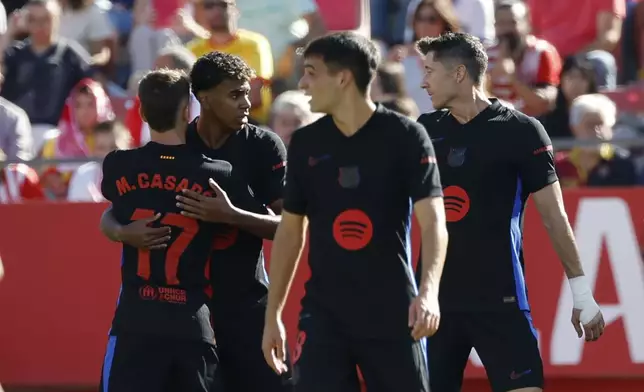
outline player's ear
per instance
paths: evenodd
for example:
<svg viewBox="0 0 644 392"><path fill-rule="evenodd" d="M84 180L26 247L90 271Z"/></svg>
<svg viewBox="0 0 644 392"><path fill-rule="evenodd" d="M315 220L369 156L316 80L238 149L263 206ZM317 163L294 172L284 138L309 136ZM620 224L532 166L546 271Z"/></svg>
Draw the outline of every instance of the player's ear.
<svg viewBox="0 0 644 392"><path fill-rule="evenodd" d="M342 70L338 72L339 82L341 87L345 87L349 85L353 80L353 76L351 72L347 70Z"/></svg>
<svg viewBox="0 0 644 392"><path fill-rule="evenodd" d="M199 92L196 96L197 99L201 106L208 108L209 108L209 104L207 94L204 92Z"/></svg>
<svg viewBox="0 0 644 392"><path fill-rule="evenodd" d="M186 122L190 122L190 107L189 103L187 103L184 108L183 111L183 120Z"/></svg>
<svg viewBox="0 0 644 392"><path fill-rule="evenodd" d="M455 75L457 83L462 83L467 77L467 71L464 65L458 65L455 70Z"/></svg>

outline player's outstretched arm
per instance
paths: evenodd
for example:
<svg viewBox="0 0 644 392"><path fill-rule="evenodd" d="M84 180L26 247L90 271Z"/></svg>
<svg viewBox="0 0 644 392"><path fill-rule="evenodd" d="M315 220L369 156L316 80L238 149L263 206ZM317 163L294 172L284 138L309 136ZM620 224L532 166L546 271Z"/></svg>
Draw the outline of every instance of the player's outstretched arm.
<svg viewBox="0 0 644 392"><path fill-rule="evenodd" d="M282 312L284 308L290 287L293 281L304 243L307 221L305 216L283 211L282 219L275 236L271 254L269 270L269 281L270 281L262 347L266 361L279 375L287 370L285 365L286 355L286 332L282 320Z"/></svg>
<svg viewBox="0 0 644 392"><path fill-rule="evenodd" d="M584 335L587 341L597 340L603 333L605 325L601 311L593 296L592 290L585 276L573 232L568 220L564 205L562 193L559 182L554 182L533 194L534 201L553 245L558 255L567 277L573 294L573 314L571 320L580 338Z"/></svg>
<svg viewBox="0 0 644 392"><path fill-rule="evenodd" d="M167 242L171 239L170 234L170 227L150 227L150 225L161 217L161 214L157 214L150 218L138 220L126 225L119 224L115 216L111 205L103 213L101 218L100 225L101 232L108 238L115 242L120 242L141 249L162 249L167 247Z"/></svg>
<svg viewBox="0 0 644 392"><path fill-rule="evenodd" d="M101 217L100 224L100 228L102 233L108 238L112 241L116 242L120 242L119 236L122 226L117 221L113 214L112 207L111 204L103 213Z"/></svg>

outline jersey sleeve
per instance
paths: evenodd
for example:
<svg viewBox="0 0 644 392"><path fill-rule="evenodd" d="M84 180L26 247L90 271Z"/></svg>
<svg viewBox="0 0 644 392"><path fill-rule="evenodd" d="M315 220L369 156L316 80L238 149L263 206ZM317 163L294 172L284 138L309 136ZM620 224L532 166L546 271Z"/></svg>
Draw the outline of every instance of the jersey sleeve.
<svg viewBox="0 0 644 392"><path fill-rule="evenodd" d="M118 192L116 186L118 151L112 151L104 158L103 162L102 169L101 192L106 199L113 202L117 198Z"/></svg>
<svg viewBox="0 0 644 392"><path fill-rule="evenodd" d="M534 118L530 118L529 122L525 124L522 131L514 133L520 138L516 143L516 161L518 168L519 176L525 190L531 194L559 180L558 179L555 168L554 152L550 138L541 123Z"/></svg>
<svg viewBox="0 0 644 392"><path fill-rule="evenodd" d="M258 166L257 173L251 186L255 195L263 204L268 205L283 197L283 190L285 181L287 160L287 152L284 144L277 134L267 131L258 137L256 147L257 145L256 153L259 158L257 162Z"/></svg>
<svg viewBox="0 0 644 392"><path fill-rule="evenodd" d="M303 131L301 130L294 133L288 148L289 163L286 172L286 180L285 182L283 208L287 211L299 215L305 215L308 203L304 179L306 175L305 170L306 168L305 155L297 133Z"/></svg>
<svg viewBox="0 0 644 392"><path fill-rule="evenodd" d="M415 122L411 124L404 140L404 144L401 151L404 151L404 173L407 191L413 202L429 197L442 197L442 187L434 149L428 134L423 125Z"/></svg>

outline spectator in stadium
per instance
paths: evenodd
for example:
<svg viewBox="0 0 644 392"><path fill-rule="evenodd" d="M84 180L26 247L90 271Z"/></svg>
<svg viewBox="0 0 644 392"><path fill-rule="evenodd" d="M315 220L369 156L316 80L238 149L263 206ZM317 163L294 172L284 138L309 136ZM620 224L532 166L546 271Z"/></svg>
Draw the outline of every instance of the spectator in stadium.
<svg viewBox="0 0 644 392"><path fill-rule="evenodd" d="M291 89L296 89L298 81L302 74L301 58L297 53L298 48L304 47L310 40L324 34L327 31L315 0L255 0L237 2L237 7L240 13L239 24L240 28L252 30L266 37L270 43L275 64L275 72L271 85L274 96Z"/></svg>
<svg viewBox="0 0 644 392"><path fill-rule="evenodd" d="M495 36L494 23L495 17L494 6L495 0L449 0L445 3L451 3L455 17L462 31L470 34L480 39L485 46L491 45L494 41ZM420 3L426 2L426 0L413 0L408 7L408 19L411 19L412 15L416 12ZM409 24L405 34L405 39L408 43L412 38L413 32ZM442 1L434 1L439 4Z"/></svg>
<svg viewBox="0 0 644 392"><path fill-rule="evenodd" d="M96 147L94 135L95 126L99 123L114 120L115 116L110 100L105 91L99 83L91 79L84 79L74 88L66 102L59 124L59 135L55 138L48 140L43 148L42 157L48 159L83 158L91 157ZM56 172L62 173L64 178L68 181L70 173L80 166L76 164L61 164L54 168ZM47 174L53 174L52 170Z"/></svg>
<svg viewBox="0 0 644 392"><path fill-rule="evenodd" d="M172 46L180 46L196 37L206 38L209 33L202 27L198 25L186 9L175 7L182 2L154 2L150 0L136 0L134 8L134 26L128 45L128 49L132 66L132 73L145 72L154 68L154 62L164 48ZM168 9L157 9L162 3L167 5Z"/></svg>
<svg viewBox="0 0 644 392"><path fill-rule="evenodd" d="M496 19L495 26L498 43L492 47L488 49L489 90L491 95L511 103L518 110L532 116L543 115L554 107L562 64L560 57L553 45L530 34L530 25L528 11L524 3L516 0L502 0L496 7Z"/></svg>
<svg viewBox="0 0 644 392"><path fill-rule="evenodd" d="M616 49L621 37L622 23L626 13L626 0L587 0L583 2L555 0L525 0L531 12L533 33L538 37L546 40L554 45L562 57L595 50L601 50L610 53Z"/></svg>
<svg viewBox="0 0 644 392"><path fill-rule="evenodd" d="M380 65L377 71L371 90L371 98L374 102L378 102L391 109L414 119L417 119L420 113L416 104L409 95L405 83L404 67L400 63L394 62L387 62Z"/></svg>
<svg viewBox="0 0 644 392"><path fill-rule="evenodd" d="M551 138L563 138L572 137L572 133L570 123L569 108L574 99L582 95L589 94L593 94L598 92L594 68L592 64L584 55L567 57L563 65L560 77L561 82L558 88L557 96L554 109L540 118L546 130Z"/></svg>
<svg viewBox="0 0 644 392"><path fill-rule="evenodd" d="M165 68L182 70L189 73L197 58L189 50L182 46L171 46L162 49L159 54L154 63L154 68L157 69ZM150 134L148 126L142 119L140 113L140 100L135 96L128 104L125 120L125 124L131 135L132 139L132 146L137 147L146 144L150 139ZM200 108L198 102L195 97L191 95L190 116L191 122L199 113ZM137 74L132 77L136 77L142 74ZM138 79L135 84L138 86Z"/></svg>
<svg viewBox="0 0 644 392"><path fill-rule="evenodd" d="M573 148L569 153L559 153L556 157L556 167L558 176L563 186L589 186L594 187L617 186L628 186L635 185L636 181L635 167L628 151L610 144L616 119L617 108L613 101L604 95L598 94L588 94L577 97L572 103L570 109L570 122L574 136L581 141L588 142L602 142L598 144Z"/></svg>
<svg viewBox="0 0 644 392"><path fill-rule="evenodd" d="M6 35L8 26L7 15L4 5L0 1L0 65L2 61L2 56L8 44Z"/></svg>
<svg viewBox="0 0 644 392"><path fill-rule="evenodd" d="M7 160L29 160L33 158L34 154L34 149L32 131L28 116L24 110L2 97L0 97L0 150ZM2 71L0 69L0 90L1 90L3 79Z"/></svg>
<svg viewBox="0 0 644 392"><path fill-rule="evenodd" d="M434 111L430 96L420 87L424 74L422 59L415 49L413 44L422 37L436 37L446 32L459 32L461 28L450 0L424 0L420 2L413 2L417 6L409 19L409 27L412 33L406 41L406 45L402 47L394 47L391 51L400 51L401 61L404 67L405 83L406 89L417 106L422 112L429 112Z"/></svg>
<svg viewBox="0 0 644 392"><path fill-rule="evenodd" d="M62 0L62 13L59 34L64 38L79 43L92 57L91 63L96 66L105 66L109 64L113 58L116 47L116 32L111 23L107 13L91 0Z"/></svg>
<svg viewBox="0 0 644 392"><path fill-rule="evenodd" d="M312 39L322 35L326 30L315 0L254 0L252 1L239 1L236 6L240 13L238 24L240 28L252 30L266 37L270 43L273 56L277 64L282 57L292 55L295 49L302 47Z"/></svg>
<svg viewBox="0 0 644 392"><path fill-rule="evenodd" d="M100 163L92 161L84 164L77 169L70 178L67 200L73 202L99 202L105 200L101 192L100 187L102 176L102 168ZM98 123L93 131L94 143L94 148L91 154L91 158L104 159L107 154L117 149L127 149L130 145L130 136L127 130L120 124L113 121Z"/></svg>
<svg viewBox="0 0 644 392"><path fill-rule="evenodd" d="M189 43L188 48L198 57L213 51L219 51L239 56L255 70L256 77L251 83L251 103L252 107L251 116L254 120L264 124L267 122L272 96L268 82L273 78L273 59L270 42L264 36L253 31L237 28L237 23L240 15L236 5L236 0L200 0L195 5L202 13L204 27L208 29L210 34L209 38L199 38Z"/></svg>
<svg viewBox="0 0 644 392"><path fill-rule="evenodd" d="M278 95L272 105L269 121L269 126L282 140L287 147L289 143L293 132L298 129L307 125L315 121L322 116L320 114L312 113L309 102L310 98L299 90L291 90Z"/></svg>
<svg viewBox="0 0 644 392"><path fill-rule="evenodd" d="M89 68L89 57L86 51L75 42L59 39L56 32L59 26L60 8L55 0L30 0L25 7L26 26L29 33L29 40L16 42L5 51L4 64L5 81L0 95L22 108L28 115L32 125L47 124L54 126L58 123L63 106L73 87L86 76ZM42 139L42 135L34 131L35 144L37 148ZM12 34L10 27L8 34Z"/></svg>
<svg viewBox="0 0 644 392"><path fill-rule="evenodd" d="M27 165L22 163L10 164L0 170L0 204L7 204L18 203L29 200L42 200L44 197L43 189L41 185L39 177L35 170Z"/></svg>

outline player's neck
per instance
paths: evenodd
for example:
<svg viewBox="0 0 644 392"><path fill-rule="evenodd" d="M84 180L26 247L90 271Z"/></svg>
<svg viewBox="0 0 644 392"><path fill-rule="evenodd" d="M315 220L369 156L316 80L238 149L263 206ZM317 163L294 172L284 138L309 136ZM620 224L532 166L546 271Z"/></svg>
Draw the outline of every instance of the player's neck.
<svg viewBox="0 0 644 392"><path fill-rule="evenodd" d="M202 113L197 123L197 133L204 143L211 149L218 149L223 145L233 132L227 130L224 126L214 119L209 118Z"/></svg>
<svg viewBox="0 0 644 392"><path fill-rule="evenodd" d="M185 139L180 136L179 133L173 130L164 132L158 132L150 129L150 140L153 142L164 145L180 145L185 144Z"/></svg>
<svg viewBox="0 0 644 392"><path fill-rule="evenodd" d="M476 89L471 93L473 94L464 99L459 99L450 104L450 113L459 123L464 124L470 121L489 106L491 102L484 93Z"/></svg>
<svg viewBox="0 0 644 392"><path fill-rule="evenodd" d="M338 106L338 108L331 114L335 124L342 133L346 136L351 136L358 132L372 116L376 109L376 105L370 98L360 97L353 97L343 100Z"/></svg>

